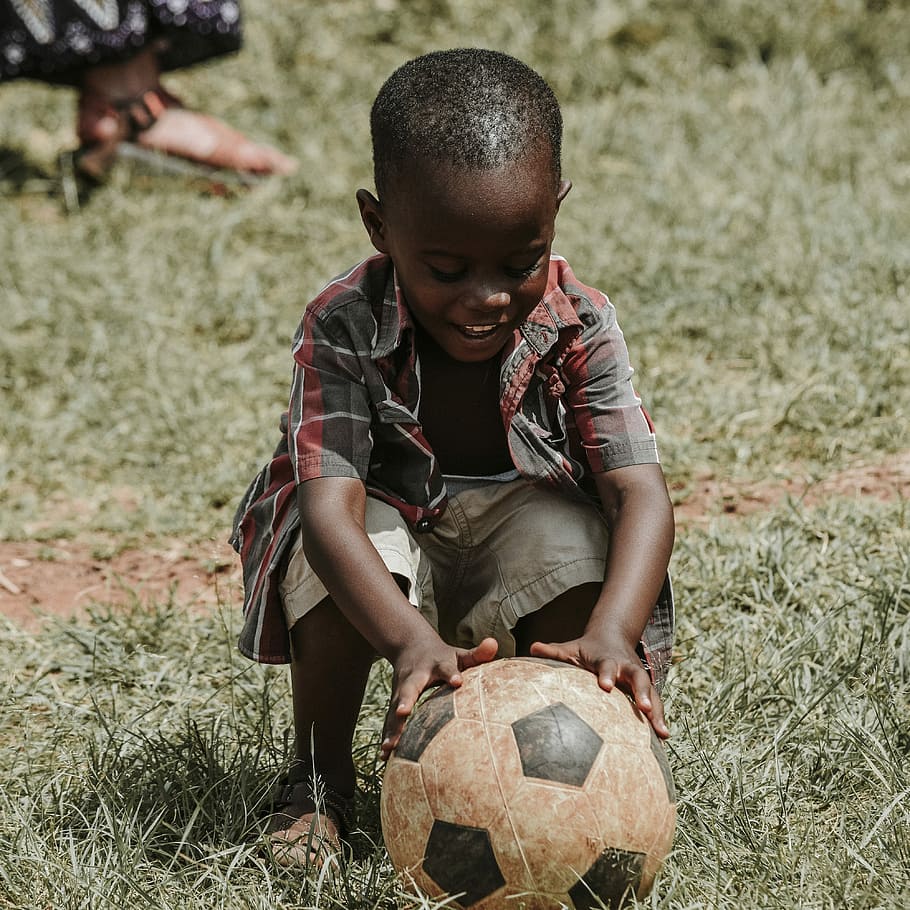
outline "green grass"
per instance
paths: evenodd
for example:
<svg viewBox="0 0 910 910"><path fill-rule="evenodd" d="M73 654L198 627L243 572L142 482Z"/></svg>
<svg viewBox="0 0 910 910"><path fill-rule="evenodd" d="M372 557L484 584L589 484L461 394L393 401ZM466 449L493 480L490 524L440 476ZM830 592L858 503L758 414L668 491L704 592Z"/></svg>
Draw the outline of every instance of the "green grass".
<svg viewBox="0 0 910 910"><path fill-rule="evenodd" d="M604 288L617 305L638 372L637 385L658 425L665 469L680 499L695 476L750 483L829 475L907 448L910 407L910 58L907 2L581 2L502 5L487 0L268 4L250 0L244 53L170 78L177 92L301 158L299 174L228 199L122 169L76 211L66 211L54 159L71 141L73 92L24 83L0 87L0 414L0 539L93 538L104 549L226 537L233 506L252 473L271 450L287 392L290 339L303 305L325 280L369 251L352 193L370 182L368 107L383 77L410 56L437 47L475 43L515 53L542 71L562 99L566 124L565 172L575 185L561 212L557 245L584 281ZM814 511L787 500L759 515L681 529L673 564L680 614L678 658L670 684L671 758L680 799L676 846L649 904L661 908L904 908L910 898L910 535L906 501L833 500ZM288 753L290 710L286 672L253 665L236 654L237 603L205 616L180 603L147 601L140 590L127 610L99 604L89 617L30 632L6 625L0 655L0 907L430 908L396 881L380 844L375 754L388 683L378 667L358 731L361 820L354 862L340 881L321 880L265 863L250 832Z"/></svg>

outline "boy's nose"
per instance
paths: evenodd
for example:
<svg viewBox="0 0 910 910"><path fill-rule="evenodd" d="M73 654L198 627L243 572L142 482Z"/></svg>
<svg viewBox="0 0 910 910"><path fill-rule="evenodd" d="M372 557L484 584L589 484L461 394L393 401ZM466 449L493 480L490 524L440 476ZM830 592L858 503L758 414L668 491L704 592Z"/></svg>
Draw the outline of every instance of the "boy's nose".
<svg viewBox="0 0 910 910"><path fill-rule="evenodd" d="M511 299L508 292L485 287L478 287L474 292L468 302L469 307L476 312L486 314L494 314L509 307Z"/></svg>

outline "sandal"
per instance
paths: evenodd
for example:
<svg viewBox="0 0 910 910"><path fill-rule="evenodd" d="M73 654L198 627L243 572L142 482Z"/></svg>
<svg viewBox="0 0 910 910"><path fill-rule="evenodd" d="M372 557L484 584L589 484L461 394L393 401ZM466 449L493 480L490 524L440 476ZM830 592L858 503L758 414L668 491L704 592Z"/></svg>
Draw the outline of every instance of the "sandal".
<svg viewBox="0 0 910 910"><path fill-rule="evenodd" d="M344 797L325 786L308 765L300 764L293 768L282 784L272 804L272 812L265 821L264 830L271 855L279 865L320 869L330 863L335 865L344 860L347 847L346 839L354 824L354 799ZM303 822L304 816L310 816L309 822Z"/></svg>
<svg viewBox="0 0 910 910"><path fill-rule="evenodd" d="M181 106L178 99L161 88L146 91L136 98L114 101L94 92L85 92L79 97L77 133L81 146L74 154L74 164L81 174L99 182L105 178L121 152L121 145L134 147L139 134L153 125L167 108ZM99 140L94 134L97 124L105 120L115 121L116 125L110 136Z"/></svg>
<svg viewBox="0 0 910 910"><path fill-rule="evenodd" d="M248 184L257 182L257 175L292 173L297 163L271 148L254 143L242 134L213 117L191 111L173 94L158 86L129 99L114 101L94 91L84 91L79 100L77 133L82 146L74 153L74 165L79 172L97 182L102 181L118 158L127 158L147 164L159 172L190 176L210 176L227 172L237 181ZM177 143L172 152L164 142L157 146L149 137L149 132L167 110L179 110L197 122L188 124L199 132L192 140ZM98 137L98 126L104 119L116 124L108 136Z"/></svg>

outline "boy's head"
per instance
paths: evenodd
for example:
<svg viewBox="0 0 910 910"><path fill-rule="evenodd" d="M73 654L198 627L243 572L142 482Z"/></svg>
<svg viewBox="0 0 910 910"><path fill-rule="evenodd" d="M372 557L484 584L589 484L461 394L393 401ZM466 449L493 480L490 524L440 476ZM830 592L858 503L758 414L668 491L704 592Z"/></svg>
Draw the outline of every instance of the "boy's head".
<svg viewBox="0 0 910 910"><path fill-rule="evenodd" d="M374 247L392 258L399 286L416 321L446 354L459 361L483 361L495 356L545 294L556 214L571 184L561 179L560 160L562 120L556 97L541 77L523 63L498 52L470 48L430 53L400 67L380 89L371 116L377 198L362 188L357 195L361 216Z"/></svg>
<svg viewBox="0 0 910 910"><path fill-rule="evenodd" d="M557 98L542 77L522 62L498 51L464 48L429 53L404 64L389 77L375 99L371 113L371 125L375 184L381 200L392 190L396 178L407 172L415 162L452 164L485 170L498 168L532 148L548 150L554 187L561 177L562 118Z"/></svg>

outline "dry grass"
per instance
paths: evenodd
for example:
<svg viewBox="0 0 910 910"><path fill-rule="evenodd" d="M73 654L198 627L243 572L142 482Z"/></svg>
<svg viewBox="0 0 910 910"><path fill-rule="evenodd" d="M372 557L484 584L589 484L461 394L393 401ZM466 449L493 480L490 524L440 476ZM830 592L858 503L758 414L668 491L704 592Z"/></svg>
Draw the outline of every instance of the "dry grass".
<svg viewBox="0 0 910 910"><path fill-rule="evenodd" d="M237 495L272 447L287 392L290 338L304 302L326 279L369 251L352 200L355 187L371 184L366 114L378 84L400 61L434 47L475 43L511 51L542 70L565 104L567 174L576 185L560 215L558 246L584 280L607 290L616 303L638 368L638 386L657 421L667 473L683 494L694 475L756 483L806 474L817 477L906 448L910 403L910 57L906 2L613 2L572 0L512 6L477 0L268 5L249 0L247 49L237 58L173 76L171 84L187 97L301 158L300 174L235 197L211 196L180 182L146 178L127 169L68 215L54 161L71 140L72 93L35 85L5 85L0 93L0 364L0 537L25 540L101 532L121 544L224 536ZM681 814L676 849L652 899L653 907L901 908L909 901L910 616L907 503L859 500L808 509L786 503L748 519L686 529L673 562L680 607L680 658L668 698ZM0 650L0 907L430 907L395 883L379 842L374 754L386 683L378 671L360 729L363 830L355 863L338 883L265 866L248 835L253 818L287 753L289 710L285 674L251 665L234 654L236 603L214 616L190 615L181 603L146 602L138 591L135 605L30 635L9 625ZM123 511L124 488L138 508Z"/></svg>

